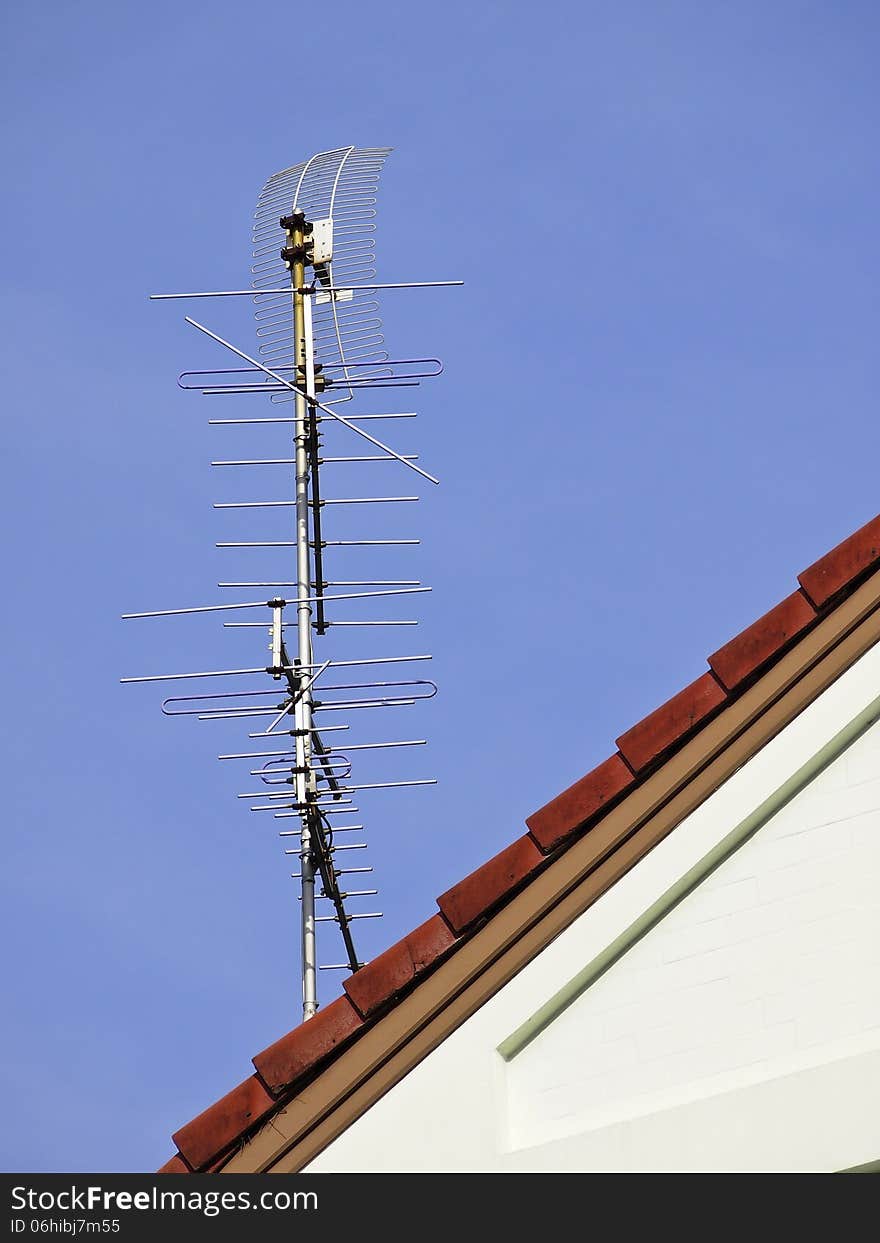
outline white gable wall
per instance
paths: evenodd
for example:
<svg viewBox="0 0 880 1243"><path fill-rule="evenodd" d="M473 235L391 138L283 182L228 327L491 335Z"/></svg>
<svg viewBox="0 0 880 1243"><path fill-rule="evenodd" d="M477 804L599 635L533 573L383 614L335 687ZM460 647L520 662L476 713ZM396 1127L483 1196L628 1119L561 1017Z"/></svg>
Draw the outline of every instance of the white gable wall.
<svg viewBox="0 0 880 1243"><path fill-rule="evenodd" d="M495 996L316 1159L309 1170L840 1169L880 1159L880 645L867 654Z"/></svg>

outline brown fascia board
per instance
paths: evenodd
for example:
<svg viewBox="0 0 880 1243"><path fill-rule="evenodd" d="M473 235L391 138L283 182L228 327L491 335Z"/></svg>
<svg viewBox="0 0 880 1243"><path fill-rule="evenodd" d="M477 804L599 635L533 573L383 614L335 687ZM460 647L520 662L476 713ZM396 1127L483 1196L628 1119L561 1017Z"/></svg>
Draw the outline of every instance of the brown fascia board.
<svg viewBox="0 0 880 1243"><path fill-rule="evenodd" d="M291 1172L304 1167L572 922L880 638L880 575L874 575L813 626L792 648L611 809L592 829L534 874L528 885L475 931L426 978L370 1026L231 1155L221 1172ZM788 605L797 627L797 606Z"/></svg>

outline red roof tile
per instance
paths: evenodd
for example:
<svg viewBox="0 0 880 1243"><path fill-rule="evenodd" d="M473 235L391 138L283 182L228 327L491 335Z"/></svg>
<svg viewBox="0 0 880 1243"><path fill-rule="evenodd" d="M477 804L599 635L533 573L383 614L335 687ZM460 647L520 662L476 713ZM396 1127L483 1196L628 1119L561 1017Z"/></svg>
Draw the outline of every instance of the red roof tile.
<svg viewBox="0 0 880 1243"><path fill-rule="evenodd" d="M190 1166L196 1169L207 1164L265 1117L277 1104L257 1075L252 1075L172 1136L180 1152Z"/></svg>
<svg viewBox="0 0 880 1243"><path fill-rule="evenodd" d="M797 590L708 658L709 665L728 692L735 689L752 674L774 657L816 619L818 614L803 592Z"/></svg>
<svg viewBox="0 0 880 1243"><path fill-rule="evenodd" d="M458 933L483 916L494 906L523 882L545 859L530 835L526 834L507 847L436 900L441 911L454 931Z"/></svg>
<svg viewBox="0 0 880 1243"><path fill-rule="evenodd" d="M798 580L804 590L815 605L820 608L842 589L849 586L864 573L875 568L880 560L880 515L878 515L799 575Z"/></svg>
<svg viewBox="0 0 880 1243"><path fill-rule="evenodd" d="M156 1172L160 1174L187 1174L192 1172L191 1168L186 1164L180 1155L177 1153L172 1157Z"/></svg>
<svg viewBox="0 0 880 1243"><path fill-rule="evenodd" d="M386 1006L416 985L440 958L462 943L474 926L527 883L546 860L545 853L571 843L617 801L625 798L651 768L737 696L753 673L764 669L804 634L823 608L837 605L845 588L852 588L868 573L880 567L880 515L799 576L803 591L794 593L710 657L712 672L707 672L618 739L619 754L609 758L527 819L529 831L438 899L441 914L431 918L345 982L343 995L252 1059L258 1072L174 1135L181 1155L167 1162L161 1173L221 1167L233 1145L289 1099L303 1080L371 1025Z"/></svg>
<svg viewBox="0 0 880 1243"><path fill-rule="evenodd" d="M617 744L623 757L635 772L639 772L676 744L683 742L690 733L725 702L725 691L710 671L701 676L617 739Z"/></svg>
<svg viewBox="0 0 880 1243"><path fill-rule="evenodd" d="M310 1019L291 1031L253 1058L253 1063L265 1083L276 1093L301 1076L353 1036L363 1022L347 995L343 995L320 1010Z"/></svg>
<svg viewBox="0 0 880 1243"><path fill-rule="evenodd" d="M634 775L620 755L615 753L527 819L525 824L544 852L552 850L568 837L580 830L598 813L603 811L634 782Z"/></svg>
<svg viewBox="0 0 880 1243"><path fill-rule="evenodd" d="M455 944L455 936L442 916L436 914L345 981L343 986L350 999L363 1017L367 1018L421 975Z"/></svg>

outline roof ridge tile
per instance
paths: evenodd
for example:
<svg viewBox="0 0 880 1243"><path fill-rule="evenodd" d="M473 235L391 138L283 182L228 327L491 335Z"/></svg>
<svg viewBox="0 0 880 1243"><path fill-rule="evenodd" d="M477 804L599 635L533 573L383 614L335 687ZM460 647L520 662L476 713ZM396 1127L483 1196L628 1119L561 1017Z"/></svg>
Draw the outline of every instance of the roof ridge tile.
<svg viewBox="0 0 880 1243"><path fill-rule="evenodd" d="M800 574L797 579L808 597L817 608L823 607L843 589L851 586L863 575L876 568L880 559L880 515L877 515Z"/></svg>
<svg viewBox="0 0 880 1243"><path fill-rule="evenodd" d="M585 828L609 807L635 783L634 773L617 751L525 820L531 835L544 852L548 852L556 848L567 838Z"/></svg>
<svg viewBox="0 0 880 1243"><path fill-rule="evenodd" d="M818 619L818 612L802 590L796 590L710 656L707 662L727 692L738 691L746 680L775 658L809 626Z"/></svg>
<svg viewBox="0 0 880 1243"><path fill-rule="evenodd" d="M343 988L362 1017L366 1019L421 976L452 948L456 941L456 936L442 915L438 912L343 982Z"/></svg>
<svg viewBox="0 0 880 1243"><path fill-rule="evenodd" d="M340 997L317 1011L315 1015L287 1033L252 1059L257 1072L276 1096L348 1041L363 1025L363 1021L347 994L343 993Z"/></svg>
<svg viewBox="0 0 880 1243"><path fill-rule="evenodd" d="M277 1103L257 1074L249 1077L175 1133L172 1138L183 1158L195 1170L202 1168L232 1145L245 1133L260 1122L270 1112L276 1108Z"/></svg>
<svg viewBox="0 0 880 1243"><path fill-rule="evenodd" d="M491 908L510 895L545 862L545 856L529 833L516 840L439 897L436 902L453 931L459 934L488 913Z"/></svg>
<svg viewBox="0 0 880 1243"><path fill-rule="evenodd" d="M619 737L616 741L621 754L637 775L675 746L680 744L727 701L727 692L710 669L681 690Z"/></svg>
<svg viewBox="0 0 880 1243"><path fill-rule="evenodd" d="M177 1151L157 1172L159 1174L188 1174L194 1172Z"/></svg>

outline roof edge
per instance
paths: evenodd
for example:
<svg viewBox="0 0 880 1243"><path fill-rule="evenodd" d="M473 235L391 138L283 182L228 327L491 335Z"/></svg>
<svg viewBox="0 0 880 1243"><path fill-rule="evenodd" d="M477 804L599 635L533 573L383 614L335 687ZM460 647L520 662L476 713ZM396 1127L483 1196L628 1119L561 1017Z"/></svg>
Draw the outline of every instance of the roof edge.
<svg viewBox="0 0 880 1243"><path fill-rule="evenodd" d="M257 1072L174 1135L180 1152L162 1167L162 1172L186 1172L175 1165L178 1160L189 1170L219 1169L232 1157L236 1149L352 1044L358 1043L375 1024L503 911L533 886L562 855L619 812L677 756L692 747L784 661L807 649L809 637L848 607L880 566L880 515L800 574L800 587L709 658L709 670L618 738L619 750L527 819L528 832L438 898L438 913L343 983L344 994L253 1059ZM877 583L867 594L872 600L878 593Z"/></svg>
<svg viewBox="0 0 880 1243"><path fill-rule="evenodd" d="M555 938L832 683L869 648L880 641L880 575L867 608L851 609L847 626L829 640L826 628L814 633L810 661L803 667L794 654L767 678L753 685L729 713L722 714L664 767L656 771L592 829L554 857L543 871L465 940L431 977L406 993L312 1081L301 1096L293 1092L269 1126L260 1128L227 1165L228 1172L261 1171L292 1172L305 1166Z"/></svg>

